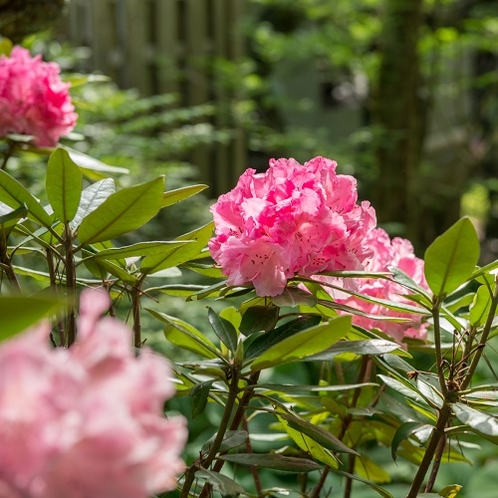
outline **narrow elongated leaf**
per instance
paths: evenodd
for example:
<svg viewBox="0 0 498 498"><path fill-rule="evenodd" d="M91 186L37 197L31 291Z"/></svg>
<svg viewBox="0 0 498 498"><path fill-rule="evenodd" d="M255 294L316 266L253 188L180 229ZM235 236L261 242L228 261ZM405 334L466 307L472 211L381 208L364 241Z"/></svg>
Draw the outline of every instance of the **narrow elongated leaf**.
<svg viewBox="0 0 498 498"><path fill-rule="evenodd" d="M379 339L373 339L369 340L349 341L341 341L324 351L315 355L313 355L308 359L319 361L331 361L336 355L346 353L351 353L359 355L383 355L389 353L395 352L401 355L410 357L411 355L405 351L395 342Z"/></svg>
<svg viewBox="0 0 498 498"><path fill-rule="evenodd" d="M376 483L389 483L391 480L390 475L383 467L372 460L362 455L363 457L355 459L355 463L354 468L355 474L362 478L371 480Z"/></svg>
<svg viewBox="0 0 498 498"><path fill-rule="evenodd" d="M190 242L186 241L150 241L148 242L141 242L126 246L104 249L98 252L94 255L92 257L96 259L103 259L112 260L133 257L143 257L152 254L164 253L168 251L175 251L179 248Z"/></svg>
<svg viewBox="0 0 498 498"><path fill-rule="evenodd" d="M146 309L150 314L161 321L165 324L164 334L168 340L177 346L200 355L206 358L214 358L218 357L223 358L212 342L193 326L182 320L150 309Z"/></svg>
<svg viewBox="0 0 498 498"><path fill-rule="evenodd" d="M310 459L282 456L284 455L272 454L236 453L238 454L223 455L221 458L226 461L243 465L253 466L291 472L308 472L321 469L323 467Z"/></svg>
<svg viewBox="0 0 498 498"><path fill-rule="evenodd" d="M208 307L208 320L211 326L218 337L223 344L233 353L236 351L238 342L237 337L237 333L234 326L227 320L221 317L210 307Z"/></svg>
<svg viewBox="0 0 498 498"><path fill-rule="evenodd" d="M218 452L222 452L230 450L245 444L248 438L248 432L244 430L227 430L223 437L223 439ZM204 452L209 452L217 436L216 432L210 439L203 444L201 450Z"/></svg>
<svg viewBox="0 0 498 498"><path fill-rule="evenodd" d="M426 403L427 401L418 389L417 389L408 382L405 383L391 377L380 374L378 376L386 385L399 393L416 401L420 403Z"/></svg>
<svg viewBox="0 0 498 498"><path fill-rule="evenodd" d="M78 227L86 216L99 207L109 196L115 192L115 184L113 179L109 178L105 178L94 183L85 188L82 193L77 211L70 225L73 230Z"/></svg>
<svg viewBox="0 0 498 498"><path fill-rule="evenodd" d="M470 218L464 217L457 222L444 233L435 239L425 252L425 274L428 285L436 296L444 297L455 290L468 279L473 272L478 261L480 252L480 244L476 230Z"/></svg>
<svg viewBox="0 0 498 498"><path fill-rule="evenodd" d="M234 480L224 475L217 472L213 472L203 469L197 471L195 475L196 477L201 479L205 479L207 483L211 484L215 490L219 492L224 497L235 497L241 494L244 494L245 492L244 488Z"/></svg>
<svg viewBox="0 0 498 498"><path fill-rule="evenodd" d="M498 436L498 419L497 417L470 407L468 405L461 403L454 403L452 406L456 416L462 423L466 424L479 433L490 436Z"/></svg>
<svg viewBox="0 0 498 498"><path fill-rule="evenodd" d="M0 170L0 201L15 209L24 206L28 209L27 215L29 219L33 220L45 227L50 227L52 223L51 217L49 215L43 208L39 202L24 186L3 170Z"/></svg>
<svg viewBox="0 0 498 498"><path fill-rule="evenodd" d="M476 293L475 293L473 302L470 308L470 315L469 320L472 326L476 327L480 326L484 324L487 318L491 304L491 296L487 286L483 285L478 288Z"/></svg>
<svg viewBox="0 0 498 498"><path fill-rule="evenodd" d="M394 462L397 458L397 450L400 444L406 439L413 434L419 430L424 427L430 427L429 425L421 422L412 421L414 422L407 422L401 425L397 430L393 437L391 444L391 456Z"/></svg>
<svg viewBox="0 0 498 498"><path fill-rule="evenodd" d="M255 359L251 365L251 371L259 370L292 361L299 360L318 353L330 347L345 336L349 331L351 327L351 316L341 316L327 322L303 331L285 339L268 349L260 356Z"/></svg>
<svg viewBox="0 0 498 498"><path fill-rule="evenodd" d="M197 184L199 185L194 185L182 187L171 191L164 192L163 197L162 206L163 208L182 201L208 188L208 186L204 184Z"/></svg>
<svg viewBox="0 0 498 498"><path fill-rule="evenodd" d="M261 354L271 347L277 344L286 338L316 325L322 320L319 316L304 316L287 323L271 331L256 338L246 349L246 358L253 358Z"/></svg>
<svg viewBox="0 0 498 498"><path fill-rule="evenodd" d="M200 253L207 244L212 235L213 229L213 221L206 225L188 233L176 238L175 241L194 241L184 247L181 247L169 254L154 254L145 257L140 266L140 271L144 274L150 274L173 266L177 266L190 260Z"/></svg>
<svg viewBox="0 0 498 498"><path fill-rule="evenodd" d="M300 305L313 306L317 305L317 300L315 296L309 292L308 292L296 287L286 287L283 292L279 295L271 298L272 302L277 306L282 307L295 307Z"/></svg>
<svg viewBox="0 0 498 498"><path fill-rule="evenodd" d="M111 239L140 227L152 218L159 210L161 206L164 180L161 176L149 182L123 189L111 195L96 209L84 218L78 230L78 239L82 245Z"/></svg>
<svg viewBox="0 0 498 498"><path fill-rule="evenodd" d="M372 482L359 477L357 475L348 473L337 469L330 469L335 473L363 483L367 485L381 496L384 498L394 498L392 494L387 491L380 486Z"/></svg>
<svg viewBox="0 0 498 498"><path fill-rule="evenodd" d="M308 436L325 448L331 451L359 455L356 451L350 448L328 431L321 427L311 423L295 414L278 407L274 412L281 422L285 421L285 424L297 431Z"/></svg>
<svg viewBox="0 0 498 498"><path fill-rule="evenodd" d="M417 498L438 498L442 497L447 498L455 498L460 490L462 489L462 485L454 484L445 487L438 493L422 493L417 495Z"/></svg>
<svg viewBox="0 0 498 498"><path fill-rule="evenodd" d="M12 209L5 204L0 202L0 232L5 238L9 235L17 223L20 219L26 216L28 211L25 205L20 206L16 209Z"/></svg>
<svg viewBox="0 0 498 498"><path fill-rule="evenodd" d="M64 300L54 298L37 296L28 297L8 296L0 296L0 315L1 319L0 336L0 341L9 338L35 324L44 317L55 312L65 304Z"/></svg>
<svg viewBox="0 0 498 498"><path fill-rule="evenodd" d="M101 179L104 174L124 174L128 174L129 170L119 167L111 166L104 163L95 158L88 155L82 152L64 145L65 146L60 146L67 151L72 159L88 177L95 179Z"/></svg>
<svg viewBox="0 0 498 498"><path fill-rule="evenodd" d="M51 155L48 162L46 178L46 190L48 199L58 220L65 223L73 219L77 211L80 201L82 189L82 174L79 168L71 159L68 152L61 148L57 148Z"/></svg>

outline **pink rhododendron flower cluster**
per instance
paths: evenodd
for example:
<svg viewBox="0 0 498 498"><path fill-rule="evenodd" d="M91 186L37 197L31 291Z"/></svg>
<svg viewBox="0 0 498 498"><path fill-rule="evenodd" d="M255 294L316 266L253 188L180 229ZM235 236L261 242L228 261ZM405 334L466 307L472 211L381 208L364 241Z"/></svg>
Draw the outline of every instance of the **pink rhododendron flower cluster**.
<svg viewBox="0 0 498 498"><path fill-rule="evenodd" d="M413 279L413 281L423 288L429 290L424 275L424 262L414 255L413 246L407 239L395 238L391 241L389 236L382 228L375 228L368 234L367 241L374 252L372 257L365 262L365 270L372 272L388 272L391 267L395 267L401 270ZM400 312L387 308L379 304L371 303L345 293L331 292L337 302L371 315L408 319L408 321L398 322L385 321L353 315L353 323L366 329L375 328L382 331L401 343L404 337L423 339L426 337L427 324L421 322L421 314ZM365 279L355 279L356 288L359 293L372 297L390 301L394 303L417 305L403 296L410 292L399 284L383 278L367 278Z"/></svg>
<svg viewBox="0 0 498 498"><path fill-rule="evenodd" d="M233 190L221 196L211 210L214 216L216 233L209 243L211 254L227 276L229 285L253 284L259 296L275 296L283 291L288 280L296 275L310 276L323 271L354 270L363 268L362 261L372 253L365 241L365 236L376 224L375 212L368 202L357 203L356 181L352 176L336 174L337 162L321 157L316 157L302 165L293 159L272 159L268 170L264 173L257 173L249 168L241 177Z"/></svg>
<svg viewBox="0 0 498 498"><path fill-rule="evenodd" d="M109 305L108 297L99 291L86 291L81 297L81 313L78 325L78 340L70 349L52 348L47 344L49 329L45 324L0 345L0 498L145 498L154 492L174 489L177 475L184 470L184 464L179 455L185 444L187 432L184 418L164 418L163 404L174 392L169 369L164 360L145 348L137 358L130 346L130 331L121 323L109 317L99 320L99 316Z"/></svg>
<svg viewBox="0 0 498 498"><path fill-rule="evenodd" d="M35 136L34 143L38 146L55 146L60 137L70 132L74 127L77 117L68 92L69 84L62 82L59 76L60 70L58 64L43 62L40 56L31 57L28 50L17 46L12 49L10 57L0 56L0 136L4 136L10 133L17 133Z"/></svg>

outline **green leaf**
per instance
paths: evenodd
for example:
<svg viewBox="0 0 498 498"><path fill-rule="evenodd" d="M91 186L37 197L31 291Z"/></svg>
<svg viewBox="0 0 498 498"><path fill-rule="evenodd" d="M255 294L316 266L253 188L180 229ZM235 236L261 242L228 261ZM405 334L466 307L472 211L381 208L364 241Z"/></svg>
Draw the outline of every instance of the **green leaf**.
<svg viewBox="0 0 498 498"><path fill-rule="evenodd" d="M190 260L200 253L207 244L212 235L213 229L213 221L202 227L176 238L175 241L194 241L184 247L182 247L168 254L157 254L146 256L143 260L140 266L140 271L144 274L152 273L169 267L176 266Z"/></svg>
<svg viewBox="0 0 498 498"><path fill-rule="evenodd" d="M12 209L5 204L0 202L0 235L6 238L11 232L14 228L18 221L26 216L28 211L25 205L20 206L16 209Z"/></svg>
<svg viewBox="0 0 498 498"><path fill-rule="evenodd" d="M73 161L79 166L81 170L87 177L100 180L105 174L123 174L129 174L129 170L120 167L110 166L102 162L95 158L83 153L82 152L64 145L61 145L61 147L67 151L72 161Z"/></svg>
<svg viewBox="0 0 498 498"><path fill-rule="evenodd" d="M165 337L171 342L177 346L200 355L206 358L214 358L218 357L223 358L212 342L203 334L193 326L182 320L150 309L146 309L150 314L167 325L164 330Z"/></svg>
<svg viewBox="0 0 498 498"><path fill-rule="evenodd" d="M246 350L246 358L250 359L259 355L271 347L277 344L286 338L291 336L299 332L310 328L320 323L321 319L319 316L302 316L258 337L250 343Z"/></svg>
<svg viewBox="0 0 498 498"><path fill-rule="evenodd" d="M51 217L49 215L43 208L39 202L24 186L3 170L0 170L0 201L15 209L24 206L28 209L27 215L29 219L33 220L45 227L50 227L52 223Z"/></svg>
<svg viewBox="0 0 498 498"><path fill-rule="evenodd" d="M389 353L395 352L400 355L410 357L411 355L402 349L399 344L390 341L379 339L373 339L369 340L347 341L341 341L324 351L310 357L309 360L324 361L329 361L339 354L347 353L351 353L359 355L383 355Z"/></svg>
<svg viewBox="0 0 498 498"><path fill-rule="evenodd" d="M246 443L248 436L248 432L244 430L227 430L224 435L222 442L219 449L219 452L224 452L240 446ZM201 451L205 452L209 452L217 436L216 432L211 438L202 445Z"/></svg>
<svg viewBox="0 0 498 498"><path fill-rule="evenodd" d="M196 385L191 389L190 394L192 401L192 418L194 419L202 413L207 403L208 398L210 390L214 381L215 380L209 380Z"/></svg>
<svg viewBox="0 0 498 498"><path fill-rule="evenodd" d="M299 288L295 287L286 287L283 292L279 295L271 298L273 304L279 307L295 307L301 305L311 306L315 306L318 302L316 297L312 294Z"/></svg>
<svg viewBox="0 0 498 498"><path fill-rule="evenodd" d="M150 241L146 242L141 242L126 246L104 249L91 256L96 259L105 259L110 260L127 258L132 257L143 257L148 255L175 251L180 248L189 243L188 241Z"/></svg>
<svg viewBox="0 0 498 498"><path fill-rule="evenodd" d="M293 361L302 359L320 352L330 347L346 335L349 331L351 327L351 316L341 316L325 323L313 327L293 335L272 346L254 360L250 367L252 371L258 370Z"/></svg>
<svg viewBox="0 0 498 498"><path fill-rule="evenodd" d="M385 470L378 464L372 460L362 455L361 458L355 459L355 463L354 468L355 474L363 478L368 479L376 483L387 483L391 481L390 474Z"/></svg>
<svg viewBox="0 0 498 498"><path fill-rule="evenodd" d="M463 403L454 403L452 406L454 412L457 418L464 424L466 424L479 433L490 436L498 436L498 418L487 413L474 409Z"/></svg>
<svg viewBox="0 0 498 498"><path fill-rule="evenodd" d="M106 178L92 184L85 188L82 193L78 209L70 225L73 230L79 226L85 217L100 206L109 196L115 192L115 184L113 179Z"/></svg>
<svg viewBox="0 0 498 498"><path fill-rule="evenodd" d="M402 382L392 377L386 376L378 373L378 376L386 385L404 396L414 400L419 403L426 404L427 400L418 389L411 385L408 381Z"/></svg>
<svg viewBox="0 0 498 498"><path fill-rule="evenodd" d="M491 297L489 289L484 285L483 285L478 288L476 293L475 293L473 302L470 308L470 313L469 320L472 326L476 327L480 326L484 324L487 318L490 309L491 303Z"/></svg>
<svg viewBox="0 0 498 498"><path fill-rule="evenodd" d="M78 230L78 238L81 245L113 239L118 236L136 229L143 225L156 215L161 206L164 181L162 176L149 182L123 189L111 195L96 209L84 218Z"/></svg>
<svg viewBox="0 0 498 498"><path fill-rule="evenodd" d="M48 199L53 209L57 219L65 223L72 220L76 214L80 201L82 190L82 175L80 170L76 164L72 161L67 151L61 148L57 148L51 155L48 162L46 177L46 191Z"/></svg>
<svg viewBox="0 0 498 498"><path fill-rule="evenodd" d="M0 313L2 325L0 329L0 341L4 340L15 335L40 321L44 317L57 311L65 304L64 300L54 298L37 296L28 297L8 296L0 296Z"/></svg>
<svg viewBox="0 0 498 498"><path fill-rule="evenodd" d="M454 291L471 276L479 259L480 245L476 230L470 218L464 217L457 222L444 233L435 239L425 252L425 276L430 288L436 296L443 297Z"/></svg>
<svg viewBox="0 0 498 498"><path fill-rule="evenodd" d="M199 185L194 185L182 187L174 190L168 191L163 194L162 208L175 204L188 198L199 193L209 187L204 184L197 184Z"/></svg>
<svg viewBox="0 0 498 498"><path fill-rule="evenodd" d="M237 337L237 333L234 326L227 320L221 317L210 307L208 307L208 320L211 326L218 337L223 344L233 353L235 353L237 346L238 341Z"/></svg>
<svg viewBox="0 0 498 498"><path fill-rule="evenodd" d="M235 497L241 494L245 494L245 490L242 486L232 479L224 475L217 472L213 472L203 469L198 471L194 474L198 478L205 479L207 483L211 484L213 487L213 489L221 493L222 497Z"/></svg>
<svg viewBox="0 0 498 498"><path fill-rule="evenodd" d="M401 425L397 430L393 437L391 444L391 455L394 462L397 458L397 450L400 444L406 439L414 433L423 428L428 427L432 427L427 424L420 422L412 421L414 422L407 422Z"/></svg>
<svg viewBox="0 0 498 498"><path fill-rule="evenodd" d="M437 497L451 498L455 498L460 490L462 489L462 485L454 484L445 487L438 493L426 493L418 494L416 498L428 498L432 497L439 498Z"/></svg>
<svg viewBox="0 0 498 498"><path fill-rule="evenodd" d="M278 320L279 314L279 308L275 306L254 306L247 309L243 314L240 326L240 332L247 336L255 332L262 331L268 332L274 328Z"/></svg>
<svg viewBox="0 0 498 498"><path fill-rule="evenodd" d="M308 472L321 469L323 467L310 459L282 456L284 455L272 454L236 453L238 454L223 455L220 459L234 463L245 465L253 466L297 473Z"/></svg>
<svg viewBox="0 0 498 498"><path fill-rule="evenodd" d="M384 498L394 498L392 494L387 491L380 486L370 481L361 478L354 474L351 474L337 469L331 468L332 472L349 478L365 484L375 491Z"/></svg>
<svg viewBox="0 0 498 498"><path fill-rule="evenodd" d="M328 431L321 427L313 424L288 412L279 411L275 413L280 420L284 419L288 426L302 434L304 434L312 439L325 448L331 451L336 452L358 455L356 451L350 448Z"/></svg>

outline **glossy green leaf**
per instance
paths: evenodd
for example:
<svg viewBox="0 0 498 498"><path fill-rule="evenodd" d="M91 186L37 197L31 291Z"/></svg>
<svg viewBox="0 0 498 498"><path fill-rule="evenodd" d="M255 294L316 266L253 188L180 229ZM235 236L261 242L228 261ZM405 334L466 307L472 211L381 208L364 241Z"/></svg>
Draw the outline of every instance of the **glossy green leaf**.
<svg viewBox="0 0 498 498"><path fill-rule="evenodd" d="M78 239L82 245L95 242L109 240L140 227L150 220L160 210L164 183L163 177L159 177L149 182L123 189L109 196L100 206L85 217L81 223L78 232Z"/></svg>
<svg viewBox="0 0 498 498"><path fill-rule="evenodd" d="M10 208L5 204L0 202L0 236L7 237L11 233L18 221L26 216L28 211L25 205L20 206L15 209Z"/></svg>
<svg viewBox="0 0 498 498"><path fill-rule="evenodd" d="M15 209L24 206L28 209L27 217L45 227L50 227L52 223L51 217L49 215L44 209L36 198L20 183L6 172L4 170L0 170L0 201Z"/></svg>
<svg viewBox="0 0 498 498"><path fill-rule="evenodd" d="M49 297L33 296L29 297L11 296L0 296L0 314L1 318L0 337L0 341L11 337L35 324L48 315L54 313L66 304L64 300Z"/></svg>
<svg viewBox="0 0 498 498"><path fill-rule="evenodd" d="M432 427L427 424L420 422L415 421L411 422L407 422L401 425L396 431L391 443L391 456L394 462L397 458L397 451L400 444L409 437L413 434L419 430L424 427Z"/></svg>
<svg viewBox="0 0 498 498"><path fill-rule="evenodd" d="M308 472L321 469L322 466L311 460L303 458L289 457L277 454L236 453L238 454L233 454L220 456L223 460L238 464L278 470L297 473Z"/></svg>
<svg viewBox="0 0 498 498"><path fill-rule="evenodd" d="M254 306L247 309L243 314L240 326L240 332L247 336L255 332L262 331L268 332L274 328L278 320L279 314L279 308L271 305L269 306Z"/></svg>
<svg viewBox="0 0 498 498"><path fill-rule="evenodd" d="M349 331L351 327L351 316L341 316L324 323L313 327L293 335L272 346L254 360L251 366L251 371L259 370L267 368L292 361L299 360L318 353L330 347L345 336Z"/></svg>
<svg viewBox="0 0 498 498"><path fill-rule="evenodd" d="M165 336L170 342L179 347L200 355L206 358L222 357L214 345L207 337L194 327L181 319L162 313L150 309L146 309L150 314L161 321L166 325L164 331Z"/></svg>
<svg viewBox="0 0 498 498"><path fill-rule="evenodd" d="M78 165L82 172L91 178L100 180L104 175L108 177L108 174L129 174L129 170L124 168L112 166L108 165L97 159L82 152L64 145L59 146L67 151L72 160Z"/></svg>
<svg viewBox="0 0 498 498"><path fill-rule="evenodd" d="M241 494L245 494L245 490L242 486L232 479L224 475L217 472L213 472L203 469L197 471L195 475L197 478L204 479L208 483L212 485L214 490L219 491L222 497L235 497Z"/></svg>
<svg viewBox="0 0 498 498"><path fill-rule="evenodd" d="M478 288L476 293L474 295L474 299L470 307L470 313L469 320L472 326L476 327L480 326L484 324L487 318L490 309L491 303L491 297L489 289L484 285L483 285Z"/></svg>
<svg viewBox="0 0 498 498"><path fill-rule="evenodd" d="M455 290L468 279L473 272L478 261L480 252L480 244L476 230L470 218L464 217L457 222L444 233L435 239L425 252L425 274L428 285L436 296L444 297Z"/></svg>
<svg viewBox="0 0 498 498"><path fill-rule="evenodd" d="M246 349L246 358L250 359L256 357L283 340L299 332L310 328L320 323L321 319L319 316L303 316L286 323L276 329L270 331L259 336L254 340L250 344Z"/></svg>
<svg viewBox="0 0 498 498"><path fill-rule="evenodd" d="M390 475L383 467L367 457L362 454L361 458L356 458L354 468L355 474L362 478L367 479L376 483L389 483L391 480Z"/></svg>
<svg viewBox="0 0 498 498"><path fill-rule="evenodd" d="M457 418L464 424L466 424L479 433L490 436L498 436L498 418L495 416L473 408L463 403L454 403L452 406L454 412Z"/></svg>
<svg viewBox="0 0 498 498"><path fill-rule="evenodd" d="M84 218L100 206L111 194L115 193L115 184L113 179L106 178L92 184L85 188L82 193L77 211L70 225L73 230L77 228L80 225Z"/></svg>
<svg viewBox="0 0 498 498"><path fill-rule="evenodd" d="M146 256L141 263L140 270L143 274L153 273L168 267L177 266L194 258L207 244L212 235L213 229L213 221L206 225L181 236L176 238L175 241L194 241L183 247L181 247L169 254L156 254Z"/></svg>
<svg viewBox="0 0 498 498"><path fill-rule="evenodd" d="M419 403L428 403L424 397L417 388L410 384L408 381L404 382L394 378L380 374L378 376L386 385L404 396L412 399Z"/></svg>
<svg viewBox="0 0 498 498"><path fill-rule="evenodd" d="M162 208L175 204L184 200L208 188L208 186L204 184L200 184L196 185L192 185L179 188L174 190L168 191L163 194Z"/></svg>
<svg viewBox="0 0 498 498"><path fill-rule="evenodd" d="M224 435L218 452L222 452L230 450L240 446L246 443L248 438L248 432L244 430L227 430ZM216 432L210 439L203 444L201 450L204 452L209 452L217 436Z"/></svg>
<svg viewBox="0 0 498 498"><path fill-rule="evenodd" d="M132 285L138 282L138 276L129 272L120 265L114 262L103 259L94 259L90 257L91 253L83 248L82 252L83 258L83 263L90 272L96 277L104 280L108 278L108 275L112 275L123 282Z"/></svg>
<svg viewBox="0 0 498 498"><path fill-rule="evenodd" d="M237 346L238 341L237 337L237 333L234 326L227 320L221 317L210 307L208 307L208 320L211 326L218 337L223 344L233 353L235 353Z"/></svg>
<svg viewBox="0 0 498 498"><path fill-rule="evenodd" d="M82 174L79 168L71 159L68 152L61 148L57 148L51 155L48 162L46 177L46 191L48 199L58 220L64 223L71 221L76 214L80 201L82 190Z"/></svg>
<svg viewBox="0 0 498 498"><path fill-rule="evenodd" d="M143 257L152 254L163 254L167 252L174 251L189 243L188 241L151 241L147 242L141 242L127 246L115 247L101 250L91 257L98 259L104 259L111 260L135 257Z"/></svg>
<svg viewBox="0 0 498 498"><path fill-rule="evenodd" d="M192 388L190 392L190 396L192 400L192 418L195 419L203 412L207 402L210 390L214 381L215 380L209 380L196 385Z"/></svg>
<svg viewBox="0 0 498 498"><path fill-rule="evenodd" d="M411 355L405 351L395 342L379 339L373 339L369 340L349 341L341 341L324 351L310 357L309 360L324 361L331 361L336 355L346 353L351 353L359 355L382 355L394 352L401 355L410 357Z"/></svg>

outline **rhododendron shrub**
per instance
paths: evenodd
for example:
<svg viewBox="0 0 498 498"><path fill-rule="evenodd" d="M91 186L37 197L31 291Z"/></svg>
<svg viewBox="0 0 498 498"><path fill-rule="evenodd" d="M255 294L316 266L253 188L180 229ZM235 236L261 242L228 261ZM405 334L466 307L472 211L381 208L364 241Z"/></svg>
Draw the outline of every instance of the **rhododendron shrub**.
<svg viewBox="0 0 498 498"><path fill-rule="evenodd" d="M130 332L126 326L112 318L99 319L99 315L110 305L107 295L98 291L85 291L81 298L81 313L78 324L78 340L70 349L50 347L48 341L49 329L47 323L0 345L0 497L59 498L85 497L106 498L145 498L154 492L174 489L176 477L185 467L180 455L186 440L185 420L180 417L164 418L163 402L174 394L170 371L164 359L144 348L137 357L130 346Z"/></svg>
<svg viewBox="0 0 498 498"><path fill-rule="evenodd" d="M367 234L366 241L373 252L372 256L365 261L365 270L371 272L388 272L394 267L404 272L417 284L422 288L428 290L424 274L424 261L414 255L413 245L407 240L399 237L391 239L383 228L376 228ZM401 318L401 322L379 320L358 315L353 315L353 323L366 329L377 329L387 334L400 343L405 337L425 339L428 324L421 322L422 314L395 311L380 304L338 292L332 292L336 301L367 314L382 317ZM415 305L414 303L404 296L410 291L390 279L380 278L359 278L354 280L356 290L360 293L370 297L389 301L395 304L400 303Z"/></svg>
<svg viewBox="0 0 498 498"><path fill-rule="evenodd" d="M297 275L310 276L323 271L354 270L363 269L362 261L372 253L365 241L366 234L376 225L375 210L365 201L358 203L356 181L352 176L336 174L337 162L321 157L315 157L303 165L292 159L272 159L268 170L264 173L257 173L252 169L246 170L233 190L221 196L211 209L214 217L216 232L209 245L212 256L228 277L228 285L241 285L252 283L259 296L275 296L282 292L288 280Z"/></svg>
<svg viewBox="0 0 498 498"><path fill-rule="evenodd" d="M16 45L12 50L10 57L0 56L0 137L12 133L32 135L36 146L55 146L61 136L68 134L75 126L77 116L68 91L69 84L63 82L59 76L60 70L58 64L42 61L40 56L31 57L29 51Z"/></svg>

